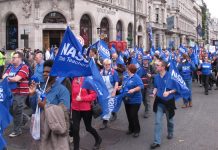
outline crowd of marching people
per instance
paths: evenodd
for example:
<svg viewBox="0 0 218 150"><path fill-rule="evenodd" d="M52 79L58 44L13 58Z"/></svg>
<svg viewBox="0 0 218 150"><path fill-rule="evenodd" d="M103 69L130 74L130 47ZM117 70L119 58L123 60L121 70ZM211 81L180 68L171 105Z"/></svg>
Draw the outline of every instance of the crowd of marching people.
<svg viewBox="0 0 218 150"><path fill-rule="evenodd" d="M131 135L135 138L139 137L140 133L140 119L138 113L142 102L144 106L144 118L148 118L153 104L153 111L155 112L154 135L154 141L151 145L151 150L161 146L162 122L163 115L166 114L168 131L167 139L172 139L174 131L174 118L176 106L175 104L177 89L167 87L167 81L170 77L169 66L174 65L178 71L190 92L190 97L183 97L183 103L182 108L187 108L192 107L194 102L192 98L192 83L197 82L199 86L203 86L205 95L210 94L210 89L218 90L218 53L211 53L207 50L197 46L181 50L181 47L177 49L169 49L145 51L141 48L135 48L131 51L127 50L124 51L116 50L113 46L110 51L110 59L102 59L99 55L97 48L91 47L88 54L94 61L104 82L109 93L108 101L114 103L116 96L123 94L122 99L125 109L128 122L128 128L126 134ZM83 119L86 129L95 138L95 143L92 149L98 150L103 140L96 129L92 125L92 110L93 102L98 100L98 94L95 90L86 88L83 85L85 78L84 76L71 78L69 77L51 76L50 73L59 49L56 47L52 47L44 52L39 50L17 50L11 54L8 64L6 65L6 56L3 50L0 51L0 73L2 79L7 79L10 88L13 96L13 102L11 107L11 111L13 116L13 130L8 136L12 138L22 135L22 127L32 118L23 112L26 105L31 108L33 114L40 109L40 140L34 141L31 149L63 149L65 150L70 149L70 142L69 137L73 137L74 150L79 150L80 144L80 134L79 136L81 118ZM108 121L115 121L119 116L119 112L109 108L106 114L100 116L102 120L100 130L106 130L108 126Z"/></svg>

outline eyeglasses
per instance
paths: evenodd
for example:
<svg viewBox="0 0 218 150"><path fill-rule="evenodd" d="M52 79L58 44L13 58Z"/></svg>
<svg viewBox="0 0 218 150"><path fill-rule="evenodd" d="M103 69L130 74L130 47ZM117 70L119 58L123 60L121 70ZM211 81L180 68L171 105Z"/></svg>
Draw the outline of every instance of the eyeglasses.
<svg viewBox="0 0 218 150"><path fill-rule="evenodd" d="M20 57L12 57L12 59L18 58Z"/></svg>
<svg viewBox="0 0 218 150"><path fill-rule="evenodd" d="M105 64L105 66L110 66L112 64Z"/></svg>

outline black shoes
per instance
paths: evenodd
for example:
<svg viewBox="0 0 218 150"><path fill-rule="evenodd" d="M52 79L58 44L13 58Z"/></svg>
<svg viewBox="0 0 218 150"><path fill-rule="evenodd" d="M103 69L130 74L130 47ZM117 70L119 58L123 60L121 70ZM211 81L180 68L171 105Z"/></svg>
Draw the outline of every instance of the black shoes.
<svg viewBox="0 0 218 150"><path fill-rule="evenodd" d="M98 129L103 130L107 128L107 126L108 121L107 120L103 120L103 122L102 126Z"/></svg>
<svg viewBox="0 0 218 150"><path fill-rule="evenodd" d="M208 92L205 92L205 95L208 95Z"/></svg>
<svg viewBox="0 0 218 150"><path fill-rule="evenodd" d="M112 117L111 117L110 121L115 121L117 118L117 114L116 113L112 113Z"/></svg>
<svg viewBox="0 0 218 150"><path fill-rule="evenodd" d="M173 138L173 134L168 134L167 139L169 139L169 140Z"/></svg>
<svg viewBox="0 0 218 150"><path fill-rule="evenodd" d="M139 137L139 133L134 133L133 136L135 138Z"/></svg>
<svg viewBox="0 0 218 150"><path fill-rule="evenodd" d="M102 138L100 136L97 142L96 140L95 146L94 144L93 150L99 150L100 146L102 142Z"/></svg>
<svg viewBox="0 0 218 150"><path fill-rule="evenodd" d="M161 146L160 145L160 144L153 143L153 145L152 143L150 147L151 149L155 149Z"/></svg>

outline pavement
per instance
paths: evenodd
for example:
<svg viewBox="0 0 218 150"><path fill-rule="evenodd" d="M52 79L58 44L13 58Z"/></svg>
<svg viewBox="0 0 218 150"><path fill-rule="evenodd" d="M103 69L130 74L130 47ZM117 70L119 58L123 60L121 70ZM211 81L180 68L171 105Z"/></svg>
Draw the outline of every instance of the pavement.
<svg viewBox="0 0 218 150"><path fill-rule="evenodd" d="M164 124L162 138L162 142L161 147L156 149L165 150L218 150L218 144L217 140L218 132L218 124L217 126L218 118L218 98L218 90L213 90L209 91L209 95L204 95L204 89L194 82L193 87L193 107L184 109L181 108L182 104L181 100L176 103L177 108L175 116L175 127L174 138L170 140L166 139L167 133L166 121L165 117L163 123ZM97 130L99 134L102 136L103 142L101 146L101 150L150 150L150 145L153 141L154 121L154 114L151 110L150 117L146 119L143 118L143 114L144 106L142 105L140 109L139 115L141 128L141 132L139 138L134 138L130 135L126 135L125 133L128 127L127 116L126 118L125 110L123 106L118 114L117 120L109 123L109 128L102 130ZM5 137L8 143L8 150L28 150L31 144L32 138L31 138L28 126L23 129L23 134L20 136L12 139L7 136L10 132L11 126L5 131ZM90 134L86 132L83 121L81 121L81 128L80 133L81 137L80 141L81 149L84 150L91 150L94 143L94 139ZM98 118L99 119L93 119L93 126L97 129L101 126L102 121Z"/></svg>

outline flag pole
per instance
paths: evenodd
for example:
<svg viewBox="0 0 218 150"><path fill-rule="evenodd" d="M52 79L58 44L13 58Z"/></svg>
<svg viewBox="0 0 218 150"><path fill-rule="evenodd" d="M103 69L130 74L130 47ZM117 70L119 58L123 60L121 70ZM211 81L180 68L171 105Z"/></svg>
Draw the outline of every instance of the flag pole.
<svg viewBox="0 0 218 150"><path fill-rule="evenodd" d="M48 82L50 78L50 77L49 75L46 81L45 88L44 86L43 95L45 92L46 88L48 84Z"/></svg>

